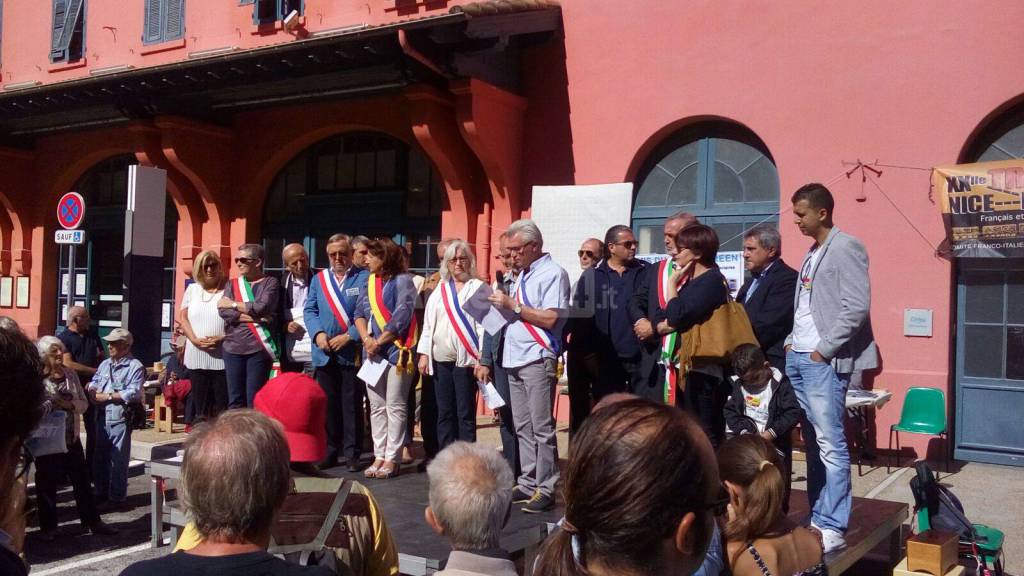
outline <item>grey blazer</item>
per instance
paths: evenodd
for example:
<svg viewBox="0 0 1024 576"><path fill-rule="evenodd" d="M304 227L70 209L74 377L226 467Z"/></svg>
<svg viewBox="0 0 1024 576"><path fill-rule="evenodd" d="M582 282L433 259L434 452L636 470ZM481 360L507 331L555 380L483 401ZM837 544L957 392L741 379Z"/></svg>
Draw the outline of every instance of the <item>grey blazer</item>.
<svg viewBox="0 0 1024 576"><path fill-rule="evenodd" d="M816 350L824 357L830 359L837 374L878 368L878 355L870 320L870 280L868 272L869 259L864 245L854 237L834 227L820 249L821 253L814 268L811 272L812 284L810 303L812 318L821 339ZM798 306L800 283L799 278L794 295L794 309ZM805 267L810 254L804 257L800 270ZM786 345L792 344L792 332L786 340Z"/></svg>

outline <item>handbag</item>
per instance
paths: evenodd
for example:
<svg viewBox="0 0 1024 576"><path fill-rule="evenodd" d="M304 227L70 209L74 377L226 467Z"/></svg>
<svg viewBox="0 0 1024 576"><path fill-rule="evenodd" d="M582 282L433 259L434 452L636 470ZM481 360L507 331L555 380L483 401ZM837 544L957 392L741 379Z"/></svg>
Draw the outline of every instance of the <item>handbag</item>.
<svg viewBox="0 0 1024 576"><path fill-rule="evenodd" d="M714 310L711 316L705 321L692 327L683 333L679 347L679 364L683 374L687 373L693 366L702 366L728 364L734 349L743 344L759 345L744 307L729 295L726 302Z"/></svg>
<svg viewBox="0 0 1024 576"><path fill-rule="evenodd" d="M25 443L25 447L34 458L42 456L67 453L66 433L68 413L62 410L53 410L42 418L38 426L32 433Z"/></svg>

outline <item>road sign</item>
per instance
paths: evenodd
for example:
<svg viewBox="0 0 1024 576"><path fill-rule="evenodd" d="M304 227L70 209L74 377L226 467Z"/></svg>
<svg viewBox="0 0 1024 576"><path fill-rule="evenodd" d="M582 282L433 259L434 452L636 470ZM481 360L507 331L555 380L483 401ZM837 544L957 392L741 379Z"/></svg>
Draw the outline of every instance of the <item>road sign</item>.
<svg viewBox="0 0 1024 576"><path fill-rule="evenodd" d="M85 214L85 205L83 197L79 194L75 192L68 192L61 197L58 203L57 209L58 223L64 228L70 230L77 229L82 222Z"/></svg>
<svg viewBox="0 0 1024 576"><path fill-rule="evenodd" d="M55 242L58 244L64 244L79 245L85 243L85 232L82 230L55 230Z"/></svg>

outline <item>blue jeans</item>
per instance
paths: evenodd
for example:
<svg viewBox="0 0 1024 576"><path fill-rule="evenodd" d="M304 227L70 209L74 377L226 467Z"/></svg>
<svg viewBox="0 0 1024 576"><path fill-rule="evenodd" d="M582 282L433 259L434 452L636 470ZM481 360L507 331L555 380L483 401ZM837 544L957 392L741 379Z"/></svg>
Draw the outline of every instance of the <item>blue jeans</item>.
<svg viewBox="0 0 1024 576"><path fill-rule="evenodd" d="M263 351L241 355L223 352L228 391L228 409L252 407L255 395L267 381L272 362L268 355Z"/></svg>
<svg viewBox="0 0 1024 576"><path fill-rule="evenodd" d="M786 371L805 415L801 423L807 454L808 497L812 512L812 522L820 528L827 528L843 532L847 530L852 502L849 452L843 428L846 390L849 384L849 374L837 374L830 364L812 361L809 353L789 351L786 358Z"/></svg>
<svg viewBox="0 0 1024 576"><path fill-rule="evenodd" d="M95 491L97 501L110 500L121 503L127 496L128 468L131 446L131 430L122 417L118 418L111 413L112 409L123 415L123 406L109 404L97 407L95 452L93 460Z"/></svg>
<svg viewBox="0 0 1024 576"><path fill-rule="evenodd" d="M476 442L476 403L477 387L472 368L456 366L454 362L435 362L433 363L434 375L434 391L437 403L437 423L438 445L441 450L455 441Z"/></svg>

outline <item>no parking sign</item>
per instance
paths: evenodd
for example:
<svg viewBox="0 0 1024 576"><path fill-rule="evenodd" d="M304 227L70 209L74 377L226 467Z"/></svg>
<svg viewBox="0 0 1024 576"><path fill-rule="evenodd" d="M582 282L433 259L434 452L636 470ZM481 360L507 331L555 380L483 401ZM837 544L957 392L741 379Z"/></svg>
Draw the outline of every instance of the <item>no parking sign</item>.
<svg viewBox="0 0 1024 576"><path fill-rule="evenodd" d="M68 192L61 197L58 203L57 210L58 222L64 229L73 230L78 228L84 219L85 211L85 205L83 197L79 194L75 192Z"/></svg>

